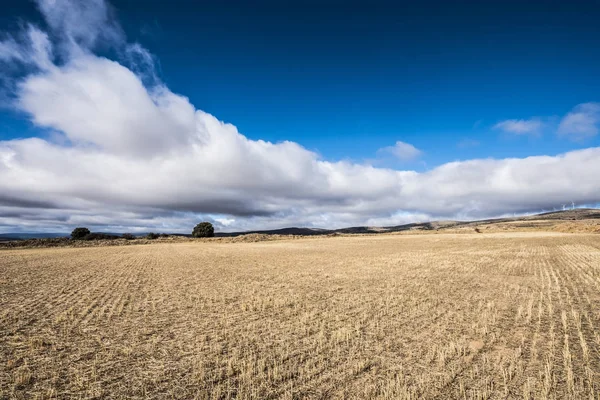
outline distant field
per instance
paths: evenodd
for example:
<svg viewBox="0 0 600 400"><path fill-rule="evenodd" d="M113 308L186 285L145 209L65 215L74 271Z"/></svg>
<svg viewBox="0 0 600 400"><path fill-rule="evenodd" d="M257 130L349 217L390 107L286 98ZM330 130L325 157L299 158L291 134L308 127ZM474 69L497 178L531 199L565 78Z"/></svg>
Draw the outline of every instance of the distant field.
<svg viewBox="0 0 600 400"><path fill-rule="evenodd" d="M0 398L198 398L283 399L367 398L496 399L515 398L548 399L598 399L600 395L600 234L518 233L391 235L315 238L254 243L180 242L114 247L0 250Z"/></svg>

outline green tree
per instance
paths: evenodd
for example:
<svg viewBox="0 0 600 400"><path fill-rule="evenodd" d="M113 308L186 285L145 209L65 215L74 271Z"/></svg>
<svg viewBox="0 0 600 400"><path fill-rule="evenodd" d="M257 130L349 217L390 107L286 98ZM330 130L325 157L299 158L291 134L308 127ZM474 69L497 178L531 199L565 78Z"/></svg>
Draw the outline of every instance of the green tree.
<svg viewBox="0 0 600 400"><path fill-rule="evenodd" d="M91 233L89 229L84 227L77 227L72 231L71 235L71 239L76 240L82 240L86 237L85 236Z"/></svg>
<svg viewBox="0 0 600 400"><path fill-rule="evenodd" d="M214 235L214 228L212 224L208 222L202 222L198 224L197 224L193 230L192 235L194 237L213 237Z"/></svg>

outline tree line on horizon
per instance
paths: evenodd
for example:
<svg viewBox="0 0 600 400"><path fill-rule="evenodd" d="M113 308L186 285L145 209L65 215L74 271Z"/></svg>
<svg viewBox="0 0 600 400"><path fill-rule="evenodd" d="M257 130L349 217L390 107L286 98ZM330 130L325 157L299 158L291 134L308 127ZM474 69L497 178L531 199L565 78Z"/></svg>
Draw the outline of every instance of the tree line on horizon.
<svg viewBox="0 0 600 400"><path fill-rule="evenodd" d="M104 240L121 239L132 240L138 238L138 237L131 233L124 233L120 236L99 232L91 232L87 227L76 227L71 233L71 240ZM202 222L197 224L192 231L191 236L197 238L214 237L214 226L209 222ZM168 234L151 232L143 236L147 239L152 240L162 237L166 237L171 236Z"/></svg>

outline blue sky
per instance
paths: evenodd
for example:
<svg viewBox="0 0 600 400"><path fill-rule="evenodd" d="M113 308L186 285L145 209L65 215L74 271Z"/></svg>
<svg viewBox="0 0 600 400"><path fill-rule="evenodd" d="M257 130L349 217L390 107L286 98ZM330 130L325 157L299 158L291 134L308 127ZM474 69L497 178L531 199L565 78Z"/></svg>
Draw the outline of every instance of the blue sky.
<svg viewBox="0 0 600 400"><path fill-rule="evenodd" d="M0 17L0 31L24 49L32 46L21 38L29 23L47 35L52 48L49 58L54 67L65 70L84 54L115 61L134 73L150 94L157 85L187 99L194 108L235 126L245 141L291 142L316 155L314 161L394 171L436 175L448 162L477 160L491 158L499 161L595 149L600 143L597 132L600 85L599 2L410 2L253 2L156 2L89 0L75 7L70 0L28 2L5 0ZM420 209L413 199L374 205L368 195L357 193L355 198L342 200L329 174L318 196L310 186L297 188L300 194L262 188L262 172L255 172L256 185L247 186L234 180L220 190L236 193L235 198L220 197L195 203L193 199L178 203L127 201L127 208L151 220L163 212L174 213L171 218L216 218L227 222L221 227L259 228L291 223L304 225L397 222L412 218L488 216L514 212L529 212L551 206L542 197L559 199L570 188L561 187L548 194L544 188L525 186L540 199L526 199L519 206L514 199L486 210L477 190L465 201L449 201L444 212L445 193L437 193L436 205ZM40 117L52 107L33 100L24 103L21 83L36 76L48 76L50 70L20 58L7 56L16 48L5 46L2 107L0 114L0 142L39 136L63 151L92 144L107 151L105 161L117 146L72 130L73 124L66 119ZM213 202L235 202L250 195L260 199L247 210L212 207ZM495 183L478 171L478 182L469 182L469 187L487 186L497 195ZM152 64L127 57L134 44L153 60ZM594 186L575 196L580 203L597 202ZM50 196L51 209L76 209L80 207ZM15 204L29 191L22 188L7 188ZM88 193L70 193L82 203L99 201ZM88 180L93 193L106 193L103 182ZM335 204L353 203L348 209L327 208L332 196ZM507 184L504 194L524 185L523 181ZM85 33L74 28L75 21L91 26ZM56 196L61 197L68 182L57 183ZM85 6L103 16L100 20L85 13ZM22 220L5 218L5 230ZM351 173L356 185L368 178ZM97 33L118 31L111 39ZM393 190L411 186L402 181ZM134 134L138 140L146 134L143 130ZM62 96L63 110L71 104ZM289 181L286 174L277 184ZM64 50L75 43L76 49Z"/></svg>
<svg viewBox="0 0 600 400"><path fill-rule="evenodd" d="M424 159L431 165L453 160L477 157L515 157L562 152L578 146L563 141L504 138L488 130L500 120L536 116L562 116L576 104L597 100L600 84L599 28L600 4L593 2L583 3L503 2L465 2L458 6L449 2L379 2L356 4L337 2L301 2L294 6L277 2L259 2L258 6L244 2L199 6L191 11L189 3L181 2L175 12L161 9L160 3L147 7L140 18L138 2L114 3L132 35L160 57L164 79L174 91L187 94L194 104L236 125L247 137L274 141L292 140L319 152L326 158L359 160L372 157L377 149L400 140L409 142L426 151ZM481 149L456 145L469 139L482 142ZM190 79L195 76L207 77L190 86Z"/></svg>
<svg viewBox="0 0 600 400"><path fill-rule="evenodd" d="M148 2L112 0L112 5L129 38L144 44L160 61L160 76L174 92L185 94L198 107L236 125L248 138L275 141L292 140L331 159L372 159L378 149L402 139L424 151L423 159L430 166L453 160L480 157L520 157L537 154L554 154L599 143L597 139L579 143L553 138L508 137L490 129L496 122L507 119L527 119L533 116L558 117L567 113L574 105L597 100L600 92L600 30L597 23L600 7L597 2L551 2L463 2L459 6L445 2L404 3L386 2L343 4L339 2L303 2L292 5L279 2L260 2L256 5L245 2ZM1 17L3 32L22 20L39 18L34 2L9 1ZM36 133L14 115L2 114L2 139Z"/></svg>

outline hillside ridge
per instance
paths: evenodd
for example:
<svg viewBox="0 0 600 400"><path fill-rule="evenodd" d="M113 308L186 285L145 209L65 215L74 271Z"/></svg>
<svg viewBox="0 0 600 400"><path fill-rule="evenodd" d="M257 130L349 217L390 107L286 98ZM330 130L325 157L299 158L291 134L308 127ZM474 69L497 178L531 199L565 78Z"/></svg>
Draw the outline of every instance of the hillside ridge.
<svg viewBox="0 0 600 400"><path fill-rule="evenodd" d="M504 223L532 223L537 221L540 226L545 222L592 220L600 220L600 209L588 208L580 208L576 209L555 211L525 216L506 217L464 221L450 220L437 220L425 222L411 223L389 226L358 226L335 229L310 228L306 227L290 227L268 230L257 230L230 232L216 232L215 237L232 237L251 234L272 235L315 236L321 235L344 234L372 234L411 231L438 231L450 229L484 227ZM37 233L10 233L0 234L0 242L41 238L48 238L65 237L69 234L61 233ZM147 232L135 234L137 236L145 236ZM178 236L192 236L174 233ZM117 235L118 233L111 233Z"/></svg>

